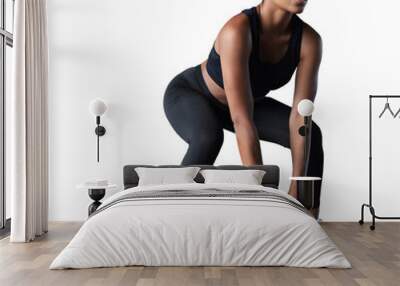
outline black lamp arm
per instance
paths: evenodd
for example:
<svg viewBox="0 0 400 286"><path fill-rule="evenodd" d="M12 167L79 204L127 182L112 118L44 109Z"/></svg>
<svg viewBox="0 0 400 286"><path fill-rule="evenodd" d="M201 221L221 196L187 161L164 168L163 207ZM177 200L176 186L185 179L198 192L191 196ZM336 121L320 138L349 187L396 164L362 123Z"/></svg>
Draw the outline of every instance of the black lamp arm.
<svg viewBox="0 0 400 286"><path fill-rule="evenodd" d="M100 124L100 116L96 116L96 123L97 127L95 129L95 133L97 136L97 162L99 162L99 137L105 135L106 131L106 129L102 126Z"/></svg>

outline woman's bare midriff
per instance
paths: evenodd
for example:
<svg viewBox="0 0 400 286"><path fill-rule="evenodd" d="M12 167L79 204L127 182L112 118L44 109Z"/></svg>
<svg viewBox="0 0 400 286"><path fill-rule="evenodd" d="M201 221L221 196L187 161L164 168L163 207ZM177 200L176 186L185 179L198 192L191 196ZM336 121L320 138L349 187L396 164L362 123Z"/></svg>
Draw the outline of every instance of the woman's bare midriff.
<svg viewBox="0 0 400 286"><path fill-rule="evenodd" d="M207 62L207 60L201 64L201 67L202 75L207 86L211 94L220 102L226 105L228 104L227 101L226 95L224 89L215 83L208 73L206 66Z"/></svg>

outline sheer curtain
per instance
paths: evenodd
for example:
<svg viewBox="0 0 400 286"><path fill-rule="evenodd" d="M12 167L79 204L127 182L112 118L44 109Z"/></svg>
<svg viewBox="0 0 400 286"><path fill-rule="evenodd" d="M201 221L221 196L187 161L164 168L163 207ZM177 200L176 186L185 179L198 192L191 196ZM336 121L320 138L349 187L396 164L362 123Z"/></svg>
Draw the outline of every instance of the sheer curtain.
<svg viewBox="0 0 400 286"><path fill-rule="evenodd" d="M47 108L48 86L48 57L46 0L15 0L14 41L14 56L13 87L9 120L10 132L7 136L11 136L9 164L10 170L11 204L11 231L10 242L26 242L30 241L46 232L48 227L48 119Z"/></svg>

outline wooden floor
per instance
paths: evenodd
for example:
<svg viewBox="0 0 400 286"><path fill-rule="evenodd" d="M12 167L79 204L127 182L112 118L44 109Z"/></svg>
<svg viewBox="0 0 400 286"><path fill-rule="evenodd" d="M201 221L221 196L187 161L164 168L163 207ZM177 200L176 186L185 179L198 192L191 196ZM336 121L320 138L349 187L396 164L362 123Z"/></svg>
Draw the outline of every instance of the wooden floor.
<svg viewBox="0 0 400 286"><path fill-rule="evenodd" d="M309 269L277 267L133 267L78 270L48 270L48 266L80 227L80 223L52 223L48 234L35 242L27 244L10 244L7 238L0 241L0 286L35 285L71 286L80 285L133 285L142 286L165 285L169 286L190 285L213 285L242 286L253 285L257 286L268 285L379 285L387 286L400 284L400 223L382 223L378 224L375 232L370 231L367 225L361 226L356 223L323 223L323 227L344 253L352 264L353 268L348 270L328 269Z"/></svg>

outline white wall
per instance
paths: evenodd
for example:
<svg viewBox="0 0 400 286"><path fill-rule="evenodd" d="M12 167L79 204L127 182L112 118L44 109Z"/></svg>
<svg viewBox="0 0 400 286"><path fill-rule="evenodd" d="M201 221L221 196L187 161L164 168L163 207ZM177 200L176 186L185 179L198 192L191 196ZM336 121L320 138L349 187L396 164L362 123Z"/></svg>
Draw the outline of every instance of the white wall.
<svg viewBox="0 0 400 286"><path fill-rule="evenodd" d="M187 67L196 65L206 58L219 28L230 17L244 8L254 5L258 1L200 0L139 1L117 0L49 0L50 76L50 220L83 220L86 216L86 208L90 201L85 191L76 190L75 186L86 179L104 177L122 186L122 168L124 164L145 163L154 164L179 163L186 150L186 145L174 132L165 118L162 106L163 91L172 77ZM301 17L317 29L324 40L324 56L320 74L320 85L316 103L317 109L314 118L323 129L326 160L324 185L321 208L321 217L326 220L358 220L360 204L367 199L368 171L368 95L372 93L394 93L399 91L400 41L398 35L400 2L393 0L374 1L369 0L339 1L310 1L305 13ZM378 138L382 141L377 146L381 159L375 182L385 182L384 186L375 190L379 215L395 215L400 198L397 179L398 157L399 123L394 120L380 120L379 124L385 133ZM102 120L108 132L101 140L101 164L96 163L95 153L94 118L88 113L88 103L95 97L105 98L110 108ZM287 190L291 168L289 151L270 143L261 143L265 163L281 165L281 187ZM234 136L227 132L224 145L216 164L240 164ZM286 87L270 95L290 105L293 92L293 82ZM383 102L378 105L378 109L383 108Z"/></svg>

